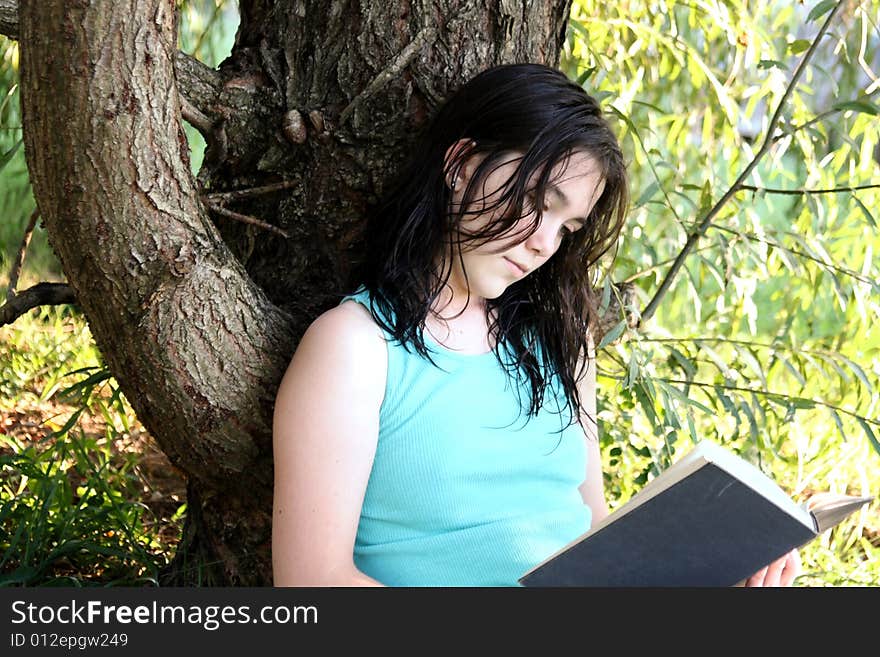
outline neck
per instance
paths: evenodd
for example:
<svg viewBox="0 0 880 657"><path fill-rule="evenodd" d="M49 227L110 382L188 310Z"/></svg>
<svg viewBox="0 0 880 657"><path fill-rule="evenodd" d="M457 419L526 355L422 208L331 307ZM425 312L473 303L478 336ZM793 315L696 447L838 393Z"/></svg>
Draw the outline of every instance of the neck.
<svg viewBox="0 0 880 657"><path fill-rule="evenodd" d="M486 310L486 299L470 296L466 290L458 289L450 283L447 283L431 308L431 312L440 320L448 320L478 316L485 316Z"/></svg>
<svg viewBox="0 0 880 657"><path fill-rule="evenodd" d="M426 319L425 326L437 342L448 348L468 353L483 353L491 350L494 344L494 337L489 335L486 310L486 299L475 297L468 298L466 291L459 291L453 286L447 284L432 307L429 315Z"/></svg>

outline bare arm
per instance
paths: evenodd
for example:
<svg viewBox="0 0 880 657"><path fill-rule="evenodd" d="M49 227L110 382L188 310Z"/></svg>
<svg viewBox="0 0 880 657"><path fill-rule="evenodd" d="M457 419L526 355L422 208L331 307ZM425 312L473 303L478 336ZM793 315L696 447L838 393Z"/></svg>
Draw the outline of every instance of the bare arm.
<svg viewBox="0 0 880 657"><path fill-rule="evenodd" d="M592 525L601 520L610 513L605 499L601 456L596 415L596 366L595 351L591 340L588 352L588 364L586 373L583 378L579 380L578 387L582 408L582 422L584 429L587 452L587 464L585 480L580 489L583 500L592 510Z"/></svg>
<svg viewBox="0 0 880 657"><path fill-rule="evenodd" d="M377 444L379 409L383 398L388 354L380 332L364 308L352 302L343 304L324 313L306 331L277 391L273 421L274 487L272 549L274 586L356 586L381 585L354 566L353 549L363 500Z"/></svg>

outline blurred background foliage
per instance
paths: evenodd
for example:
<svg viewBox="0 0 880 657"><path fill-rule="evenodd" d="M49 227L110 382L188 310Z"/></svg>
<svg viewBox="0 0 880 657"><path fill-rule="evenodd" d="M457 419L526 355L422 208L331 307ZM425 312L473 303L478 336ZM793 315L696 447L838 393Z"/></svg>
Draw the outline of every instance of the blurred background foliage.
<svg viewBox="0 0 880 657"><path fill-rule="evenodd" d="M878 238L880 42L880 2L813 2L771 1L623 2L574 1L562 68L602 100L617 125L630 166L633 205L609 278L635 284L637 313L653 300L689 238L705 221L707 227L650 316L635 330L619 324L620 338L600 354L600 416L609 495L616 507L701 437L724 443L773 476L798 502L821 490L872 496L880 492L880 448L877 416L880 373ZM843 525L805 548L803 585L880 583L880 515L876 501ZM790 84L801 61L811 55L796 85ZM831 16L828 31L819 39L820 26ZM745 181L737 178L757 159Z"/></svg>
<svg viewBox="0 0 880 657"><path fill-rule="evenodd" d="M637 293L628 317L638 317L669 278L653 314L637 326L623 318L600 351L600 421L608 501L615 508L702 437L724 443L769 474L799 502L817 490L872 495L880 493L878 282L880 158L880 0L803 2L784 0L574 1L561 67L602 102L624 145L631 178L632 210L615 258L597 280L606 303L614 290L609 281L632 283ZM38 308L0 331L0 584L151 583L172 554L186 505L179 479L166 462L148 471L143 463L160 457L105 368L81 315L72 307ZM0 291L5 292L11 265L34 207L21 145L17 44L0 36ZM880 506L876 501L801 550L805 569L798 586L880 585ZM215 67L231 50L239 18L234 0L180 0L180 49ZM39 224L28 248L19 290L41 280L65 280ZM187 124L194 173L200 166L205 141ZM701 234L674 276L671 265L694 234ZM810 57L796 86L790 84L804 57ZM818 39L822 24L835 11L826 33Z"/></svg>

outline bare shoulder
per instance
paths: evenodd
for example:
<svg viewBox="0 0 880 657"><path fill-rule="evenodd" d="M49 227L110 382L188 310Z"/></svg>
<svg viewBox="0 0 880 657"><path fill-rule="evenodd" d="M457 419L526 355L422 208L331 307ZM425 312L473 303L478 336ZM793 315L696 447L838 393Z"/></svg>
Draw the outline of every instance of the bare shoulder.
<svg viewBox="0 0 880 657"><path fill-rule="evenodd" d="M383 357L386 351L383 334L367 309L361 304L354 301L347 301L326 311L316 318L308 328L301 341L298 350L330 349L336 352L358 354L362 360L372 360Z"/></svg>
<svg viewBox="0 0 880 657"><path fill-rule="evenodd" d="M314 320L303 335L282 381L282 389L289 387L293 381L297 381L303 386L310 387L316 385L323 386L326 390L349 391L353 387L369 397L378 396L380 402L384 389L387 366L387 350L382 332L366 308L357 302L347 301L324 312Z"/></svg>

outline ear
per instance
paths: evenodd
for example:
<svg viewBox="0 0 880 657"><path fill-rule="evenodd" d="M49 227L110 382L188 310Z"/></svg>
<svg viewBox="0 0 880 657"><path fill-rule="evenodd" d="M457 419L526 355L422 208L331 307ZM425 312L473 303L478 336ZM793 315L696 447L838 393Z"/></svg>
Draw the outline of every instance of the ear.
<svg viewBox="0 0 880 657"><path fill-rule="evenodd" d="M468 138L462 138L450 145L446 152L444 160L444 169L447 187L453 191L465 189L479 162L479 160L470 153L476 145L475 140Z"/></svg>

